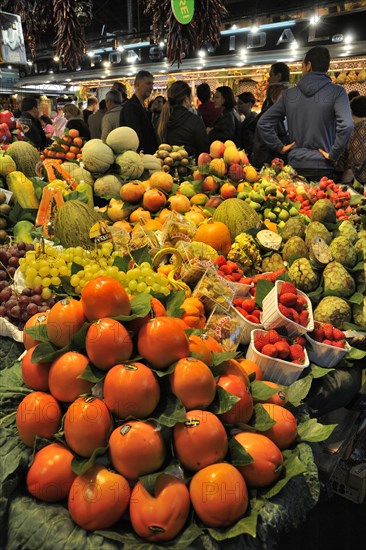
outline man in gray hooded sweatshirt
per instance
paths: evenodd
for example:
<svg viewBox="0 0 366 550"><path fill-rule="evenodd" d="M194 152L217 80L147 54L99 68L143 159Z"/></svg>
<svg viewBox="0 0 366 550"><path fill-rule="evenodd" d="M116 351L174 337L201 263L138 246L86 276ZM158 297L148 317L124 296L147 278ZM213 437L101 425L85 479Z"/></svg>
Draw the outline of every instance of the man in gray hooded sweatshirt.
<svg viewBox="0 0 366 550"><path fill-rule="evenodd" d="M346 147L353 128L353 121L348 97L344 88L331 82L330 77L326 74L330 64L330 55L327 47L317 46L308 51L305 56L302 67L303 75L296 86L285 91L277 103L268 109L260 118L257 126L261 139L271 149L283 154L288 152L288 163L301 175L311 180L317 181L323 176L332 177L334 164L339 158ZM289 136L289 145L284 145L276 134L277 123L283 121L286 116Z"/></svg>

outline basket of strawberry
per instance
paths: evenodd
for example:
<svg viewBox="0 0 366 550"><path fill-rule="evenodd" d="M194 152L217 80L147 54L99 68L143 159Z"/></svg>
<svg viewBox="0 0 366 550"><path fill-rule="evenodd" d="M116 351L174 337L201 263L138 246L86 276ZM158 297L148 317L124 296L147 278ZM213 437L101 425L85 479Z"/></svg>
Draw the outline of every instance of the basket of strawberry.
<svg viewBox="0 0 366 550"><path fill-rule="evenodd" d="M262 324L265 329L273 329L281 327L286 328L288 335L291 336L311 332L314 328L314 322L311 302L307 295L300 291L291 283L277 280L274 287L263 300L262 307L263 311L262 316Z"/></svg>
<svg viewBox="0 0 366 550"><path fill-rule="evenodd" d="M244 272L236 263L226 259L224 256L219 256L215 261L215 263L218 268L217 274L224 279L229 286L233 289L236 295L244 296L248 294L253 286L252 282L247 280L244 276Z"/></svg>
<svg viewBox="0 0 366 550"><path fill-rule="evenodd" d="M251 332L251 339L247 351L246 358L254 362L261 367L266 379L284 385L289 385L296 381L302 373L304 369L308 367L310 363L305 347L306 341L304 337L298 335L291 337L282 335L274 329L268 331L256 329Z"/></svg>
<svg viewBox="0 0 366 550"><path fill-rule="evenodd" d="M251 335L252 330L262 327L261 322L261 310L256 303L254 298L250 296L242 297L243 296L234 298L233 305L236 310L240 315L242 319L242 334L241 338L240 343L245 345L249 343Z"/></svg>
<svg viewBox="0 0 366 550"><path fill-rule="evenodd" d="M310 360L320 366L331 368L336 366L349 351L350 347L346 340L344 332L330 324L325 323L315 322L313 331L305 335L308 343L308 353Z"/></svg>

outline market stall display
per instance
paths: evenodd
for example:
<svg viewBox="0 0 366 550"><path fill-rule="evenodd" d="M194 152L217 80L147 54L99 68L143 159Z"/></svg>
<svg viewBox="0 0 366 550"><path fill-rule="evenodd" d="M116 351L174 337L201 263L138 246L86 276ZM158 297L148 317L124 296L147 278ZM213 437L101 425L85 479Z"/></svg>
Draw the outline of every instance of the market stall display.
<svg viewBox="0 0 366 550"><path fill-rule="evenodd" d="M34 222L28 245L14 230L14 243L4 244L1 252L8 263L4 268L4 314L23 334L26 355L1 372L0 396L4 426L2 497L8 516L8 545L14 545L12 531L25 546L35 547L38 535L24 533L18 522L19 509L26 509L26 520L41 528L43 519L55 513L62 524L62 537L69 536L73 524L72 546L78 540L112 549L118 542L141 545L168 540L171 547L234 545L240 536L248 547L260 547L275 525L298 524L320 495L310 443L326 440L334 428L309 417L305 400L315 379L328 376L330 356L333 368L351 367L366 354L349 344L349 330L364 329L364 199L324 178L320 182L321 193L277 159L258 173L233 143L214 142L195 167L182 148L158 149L154 162L143 155L92 139L65 170L62 161L68 157L44 158L22 195L13 187L14 206L8 224ZM201 498L202 490L221 477L241 491L221 495L222 486ZM101 496L85 517L86 493L96 488ZM278 510L302 494L302 506L288 506L285 519ZM92 179L99 183L95 209L91 203ZM44 459L56 465L40 478ZM35 197L40 209L19 204ZM6 177L9 189L17 176L16 169ZM88 421L91 410L98 410L98 423ZM167 517L167 504L171 507L173 495L176 513ZM87 169L88 181L74 177ZM37 415L45 406L54 415ZM118 495L111 499L111 487L118 487ZM34 442L37 453L31 460Z"/></svg>

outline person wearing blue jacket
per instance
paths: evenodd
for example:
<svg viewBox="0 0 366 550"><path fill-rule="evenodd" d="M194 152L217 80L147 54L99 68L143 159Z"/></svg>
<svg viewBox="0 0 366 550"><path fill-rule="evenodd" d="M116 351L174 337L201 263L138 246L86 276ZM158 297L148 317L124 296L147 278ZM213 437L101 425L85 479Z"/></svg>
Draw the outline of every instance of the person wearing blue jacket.
<svg viewBox="0 0 366 550"><path fill-rule="evenodd" d="M335 163L340 157L347 145L353 128L353 121L348 97L344 88L333 83L327 73L330 63L330 56L328 48L317 46L308 51L305 56L302 67L303 75L296 86L285 91L279 101L265 112L258 121L257 127L261 140L271 149L281 154L288 153L288 162L300 175L312 180L318 180L323 176L332 177ZM288 130L289 142L286 146L279 138L276 132L277 124L286 118Z"/></svg>

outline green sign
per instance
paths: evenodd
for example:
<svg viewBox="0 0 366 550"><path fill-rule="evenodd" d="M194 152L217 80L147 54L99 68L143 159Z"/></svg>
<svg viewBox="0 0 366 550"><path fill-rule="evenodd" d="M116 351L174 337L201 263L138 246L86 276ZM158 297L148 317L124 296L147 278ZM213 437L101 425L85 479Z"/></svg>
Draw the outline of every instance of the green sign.
<svg viewBox="0 0 366 550"><path fill-rule="evenodd" d="M184 24L189 24L193 18L194 10L194 0L171 0L172 8L175 17L179 23Z"/></svg>

